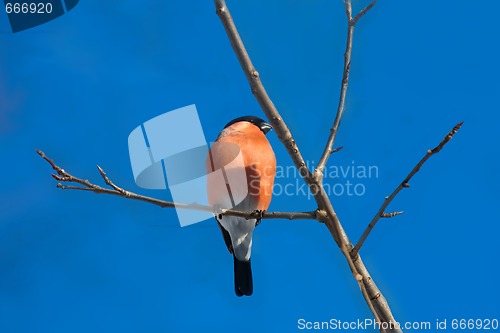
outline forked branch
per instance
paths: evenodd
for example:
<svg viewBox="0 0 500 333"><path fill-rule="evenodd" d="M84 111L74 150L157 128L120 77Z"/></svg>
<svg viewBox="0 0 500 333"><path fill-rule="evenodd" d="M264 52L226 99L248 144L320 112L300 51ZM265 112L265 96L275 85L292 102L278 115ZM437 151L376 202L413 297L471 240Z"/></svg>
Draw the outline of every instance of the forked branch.
<svg viewBox="0 0 500 333"><path fill-rule="evenodd" d="M359 256L354 259L349 255L353 247L340 222L328 196L322 185L321 178L317 174L313 177L310 171L307 167L298 147L294 140L290 130L269 97L260 79L260 75L253 65L238 32L230 12L224 0L215 0L216 11L223 25L233 50L237 57L250 85L252 92L264 113L273 126L278 137L283 144L314 196L322 215L323 221L346 259L353 275L360 287L362 293L377 322L396 322L384 297L372 279ZM348 33L349 37L345 61L343 82L347 82L350 64L350 50L352 46L352 34L354 25L374 4L370 5L356 16L356 22L352 18L352 8L350 0L345 0L346 11L348 18ZM325 150L326 158L331 155L334 139L338 126L337 125L328 142ZM340 113L337 117L339 124L342 115L344 102L340 101ZM401 332L400 328L396 327L388 331L396 333ZM345 102L346 85L342 94Z"/></svg>

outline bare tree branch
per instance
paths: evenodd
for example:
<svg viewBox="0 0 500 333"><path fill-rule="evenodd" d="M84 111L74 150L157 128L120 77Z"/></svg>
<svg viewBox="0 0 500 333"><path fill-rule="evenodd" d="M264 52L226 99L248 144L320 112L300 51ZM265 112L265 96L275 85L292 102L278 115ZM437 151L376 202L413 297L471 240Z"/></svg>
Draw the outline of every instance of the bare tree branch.
<svg viewBox="0 0 500 333"><path fill-rule="evenodd" d="M37 152L44 160L48 162L57 173L51 176L59 182L56 187L66 190L74 190L87 191L99 194L108 194L145 202L165 208L188 209L192 210L205 211L225 215L243 217L248 219L252 218L273 219L304 220L317 220L317 211L305 212L260 212L258 211L248 212L225 209L218 210L214 207L210 206L202 205L195 203L190 204L170 202L134 193L126 190L118 186L111 181L105 172L101 167L97 166L101 176L105 182L111 189L102 187L72 175L59 166L51 159L45 155L43 151L37 149ZM71 185L65 185L61 183L69 183L78 184L81 186Z"/></svg>
<svg viewBox="0 0 500 333"><path fill-rule="evenodd" d="M434 149L428 150L426 154L417 164L406 177L390 195L386 197L383 203L371 221L358 241L356 245L351 252L351 256L355 257L356 256L373 229L380 218L389 217L401 214L403 212L389 213L391 214L385 213L386 209L393 200L402 189L409 187L409 182L413 176L417 173L428 159L432 156L436 154L442 149L445 144L449 142L462 126L463 122L461 122L456 125Z"/></svg>
<svg viewBox="0 0 500 333"><path fill-rule="evenodd" d="M401 189L409 186L409 181L430 156L439 152L458 130L463 123L458 124L438 146L428 152L407 177L386 200L370 224L360 240L354 248L341 223L323 186L323 172L331 154L343 147L332 149L345 108L345 102L348 85L352 51L352 44L354 28L358 21L375 5L375 0L353 17L351 0L344 0L348 24L346 48L344 55L344 67L339 102L336 116L318 166L312 175L304 160L290 130L269 97L260 79L259 73L254 67L242 41L229 11L224 0L215 0L216 11L223 25L229 40L250 85L252 92L278 136L312 193L318 206L317 211L305 212L246 212L222 209L215 211L214 207L196 204L178 203L165 201L141 195L126 190L113 183L103 169L97 165L99 173L108 187L102 187L72 175L57 165L40 150L36 152L50 164L57 173L52 175L58 182L57 187L63 189L86 191L101 194L109 194L150 203L165 208L178 208L205 211L225 215L238 216L246 218L289 219L313 219L324 223L345 257L353 275L359 286L365 300L378 323L392 323L396 322L385 298L371 277L359 254L359 250L376 223L381 218L391 218L403 212L386 213L385 209ZM388 330L381 328L381 332L391 332L398 333L403 331L398 327L391 326Z"/></svg>
<svg viewBox="0 0 500 333"><path fill-rule="evenodd" d="M312 193L318 205L318 210L321 214L321 219L325 224L347 261L354 277L358 282L365 300L373 312L375 319L384 322L396 322L385 299L378 288L369 275L360 257L351 258L350 253L353 247L337 216L329 198L322 185L320 179L312 176L288 127L269 97L260 79L259 74L253 65L239 34L229 10L224 0L214 0L216 12L222 22L231 45L239 61L255 97L266 116L273 126L278 137L286 149ZM348 27L351 37L348 43L348 49L352 48L352 30L354 26L352 19L352 9L350 0L345 0L346 10L349 23ZM324 154L330 155L333 147L333 139L330 139ZM402 332L399 328L395 328L389 332ZM346 67L347 74L350 64L347 60ZM330 136L334 138L338 129Z"/></svg>
<svg viewBox="0 0 500 333"><path fill-rule="evenodd" d="M346 13L348 24L346 47L344 54L344 67L341 84L340 96L336 116L333 124L331 128L329 137L322 155L314 172L314 176L320 183L323 179L323 171L331 154L334 143L344 112L349 80L353 41L354 29L356 23L375 5L376 1L373 1L353 18L352 17L352 5L351 0L344 0L346 9Z"/></svg>

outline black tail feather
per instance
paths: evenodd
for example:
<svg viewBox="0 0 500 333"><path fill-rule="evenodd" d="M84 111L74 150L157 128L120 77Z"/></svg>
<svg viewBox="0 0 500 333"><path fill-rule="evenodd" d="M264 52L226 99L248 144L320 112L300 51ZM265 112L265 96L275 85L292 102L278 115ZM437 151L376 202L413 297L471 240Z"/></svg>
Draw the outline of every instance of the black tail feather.
<svg viewBox="0 0 500 333"><path fill-rule="evenodd" d="M248 296L252 295L253 291L253 283L251 265L250 261L241 261L236 258L236 256L232 256L234 257L234 272L235 292L238 297L245 295Z"/></svg>

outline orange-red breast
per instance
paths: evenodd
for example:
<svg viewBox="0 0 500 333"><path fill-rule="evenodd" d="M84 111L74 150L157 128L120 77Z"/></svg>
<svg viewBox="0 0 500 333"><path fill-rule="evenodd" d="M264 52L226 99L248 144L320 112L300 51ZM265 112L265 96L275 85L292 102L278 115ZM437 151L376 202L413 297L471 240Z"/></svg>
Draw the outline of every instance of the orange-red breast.
<svg viewBox="0 0 500 333"><path fill-rule="evenodd" d="M208 180L207 187L209 204L217 208L232 209L243 211L267 210L271 201L276 167L276 159L272 148L265 135L273 127L262 119L252 116L244 116L233 120L227 124L217 138L215 144L211 147L209 156L207 160L207 169L209 173L215 170L221 169L225 170L223 184L213 184L214 180ZM216 218L228 250L234 256L234 275L235 291L237 296L250 296L253 292L253 283L250 259L252 244L252 235L258 219L219 215ZM232 177L239 168L240 173L244 169L243 177ZM235 159L235 150L240 154L238 159ZM232 198L228 201L227 192Z"/></svg>

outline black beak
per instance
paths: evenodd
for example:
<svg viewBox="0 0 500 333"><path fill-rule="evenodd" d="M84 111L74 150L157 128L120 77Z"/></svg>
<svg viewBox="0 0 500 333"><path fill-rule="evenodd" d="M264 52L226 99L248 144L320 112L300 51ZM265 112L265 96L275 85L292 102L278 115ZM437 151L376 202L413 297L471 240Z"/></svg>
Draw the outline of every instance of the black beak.
<svg viewBox="0 0 500 333"><path fill-rule="evenodd" d="M266 134L272 129L274 128L268 123L264 122L262 122L259 127L264 134Z"/></svg>

